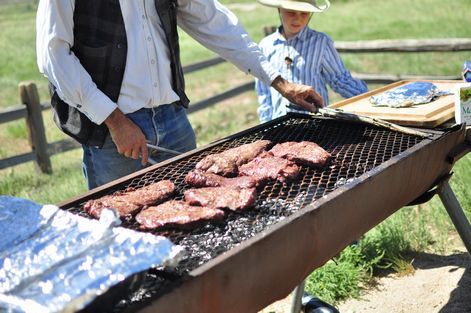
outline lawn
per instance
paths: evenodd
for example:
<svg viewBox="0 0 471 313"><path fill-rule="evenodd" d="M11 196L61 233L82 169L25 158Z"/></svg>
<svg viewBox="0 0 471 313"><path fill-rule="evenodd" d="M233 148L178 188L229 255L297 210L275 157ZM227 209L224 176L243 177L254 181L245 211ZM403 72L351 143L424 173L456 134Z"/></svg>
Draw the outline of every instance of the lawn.
<svg viewBox="0 0 471 313"><path fill-rule="evenodd" d="M439 200L436 196L425 205L403 209L367 233L358 245L349 247L337 259L312 274L307 285L309 290L329 301L335 302L343 298L357 295L360 287L371 281L371 274L385 268L404 271L414 252L421 251L446 252L460 243L449 219ZM336 41L347 41L384 39L471 38L469 19L471 4L470 0L427 0L415 1L397 0L385 1L363 0L332 0L332 6L326 13L313 16L310 25L317 30L325 32ZM19 4L0 4L0 103L0 112L19 103L17 86L20 81L31 80L38 85L42 102L47 100L47 81L37 70L35 59L35 11L37 1L23 1ZM52 157L53 175L39 174L31 162L0 171L0 194L22 197L41 203L57 203L87 191L81 172L81 150L75 150ZM354 72L429 75L458 75L464 60L471 59L470 52L436 52L432 53L386 53L342 54L345 64ZM258 124L256 97L252 91L189 116L197 134L200 146ZM204 98L252 79L229 64L222 64L209 69L187 75L187 91L193 103ZM241 6L234 7L234 11L253 39L258 42L263 36L263 26L278 25L278 17L275 9L254 5L254 1L239 1L249 5L249 10ZM30 151L23 119L0 125L0 159ZM471 156L467 155L456 164L451 184L468 217L471 217ZM212 53L181 32L182 62L187 64L213 57ZM54 141L65 137L53 125L50 112L44 112L48 142ZM236 1L221 1L230 6Z"/></svg>

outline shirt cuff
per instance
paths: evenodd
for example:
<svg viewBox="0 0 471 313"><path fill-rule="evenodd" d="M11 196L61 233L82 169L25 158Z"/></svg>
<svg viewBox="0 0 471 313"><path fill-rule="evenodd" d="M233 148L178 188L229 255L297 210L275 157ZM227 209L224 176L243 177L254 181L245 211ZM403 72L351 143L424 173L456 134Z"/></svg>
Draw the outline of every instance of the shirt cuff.
<svg viewBox="0 0 471 313"><path fill-rule="evenodd" d="M92 122L100 126L104 121L118 106L108 97L100 91L99 92L93 93L85 100L81 103L74 103L66 98L59 94L60 98L64 99L65 102L70 105L77 108L81 112L87 116Z"/></svg>
<svg viewBox="0 0 471 313"><path fill-rule="evenodd" d="M93 122L98 125L102 124L109 115L117 108L117 104L113 102L112 100L103 93L99 92L90 100L87 105L83 104L83 113Z"/></svg>

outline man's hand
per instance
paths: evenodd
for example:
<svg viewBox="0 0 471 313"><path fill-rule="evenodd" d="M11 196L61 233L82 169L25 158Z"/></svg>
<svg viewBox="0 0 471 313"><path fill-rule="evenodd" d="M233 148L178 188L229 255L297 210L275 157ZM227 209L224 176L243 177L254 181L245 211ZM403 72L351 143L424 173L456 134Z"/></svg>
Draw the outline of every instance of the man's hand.
<svg viewBox="0 0 471 313"><path fill-rule="evenodd" d="M277 90L282 95L291 102L309 111L313 112L317 112L317 108L321 108L324 106L324 102L322 98L319 94L315 92L314 88L306 85L297 84L288 82L280 76L279 76L273 81L271 86Z"/></svg>
<svg viewBox="0 0 471 313"><path fill-rule="evenodd" d="M148 153L145 136L139 127L124 115L119 109L115 109L105 121L105 123L109 129L112 140L116 144L118 152L126 157L137 159L142 155L142 165L146 165L148 161Z"/></svg>

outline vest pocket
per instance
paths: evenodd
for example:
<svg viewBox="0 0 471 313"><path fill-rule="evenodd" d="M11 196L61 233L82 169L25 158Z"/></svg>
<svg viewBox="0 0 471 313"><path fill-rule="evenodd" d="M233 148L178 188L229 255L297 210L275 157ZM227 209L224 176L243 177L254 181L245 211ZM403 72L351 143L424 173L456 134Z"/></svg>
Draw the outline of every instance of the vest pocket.
<svg viewBox="0 0 471 313"><path fill-rule="evenodd" d="M110 51L111 45L107 44L98 44L96 45L84 44L77 40L75 40L72 50L80 61L82 65L92 78L93 81L97 84L98 88L102 89L105 85L109 68L109 64Z"/></svg>

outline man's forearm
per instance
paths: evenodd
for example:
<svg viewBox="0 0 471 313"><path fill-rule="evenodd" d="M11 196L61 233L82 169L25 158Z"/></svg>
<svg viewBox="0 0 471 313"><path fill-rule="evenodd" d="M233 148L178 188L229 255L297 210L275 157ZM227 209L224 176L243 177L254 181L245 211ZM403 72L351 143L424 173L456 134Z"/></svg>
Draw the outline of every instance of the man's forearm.
<svg viewBox="0 0 471 313"><path fill-rule="evenodd" d="M104 122L109 129L112 130L116 129L121 125L122 125L125 120L127 118L122 111L117 108L105 119L105 121Z"/></svg>
<svg viewBox="0 0 471 313"><path fill-rule="evenodd" d="M283 95L287 85L288 81L287 81L280 75L273 80L271 86Z"/></svg>

